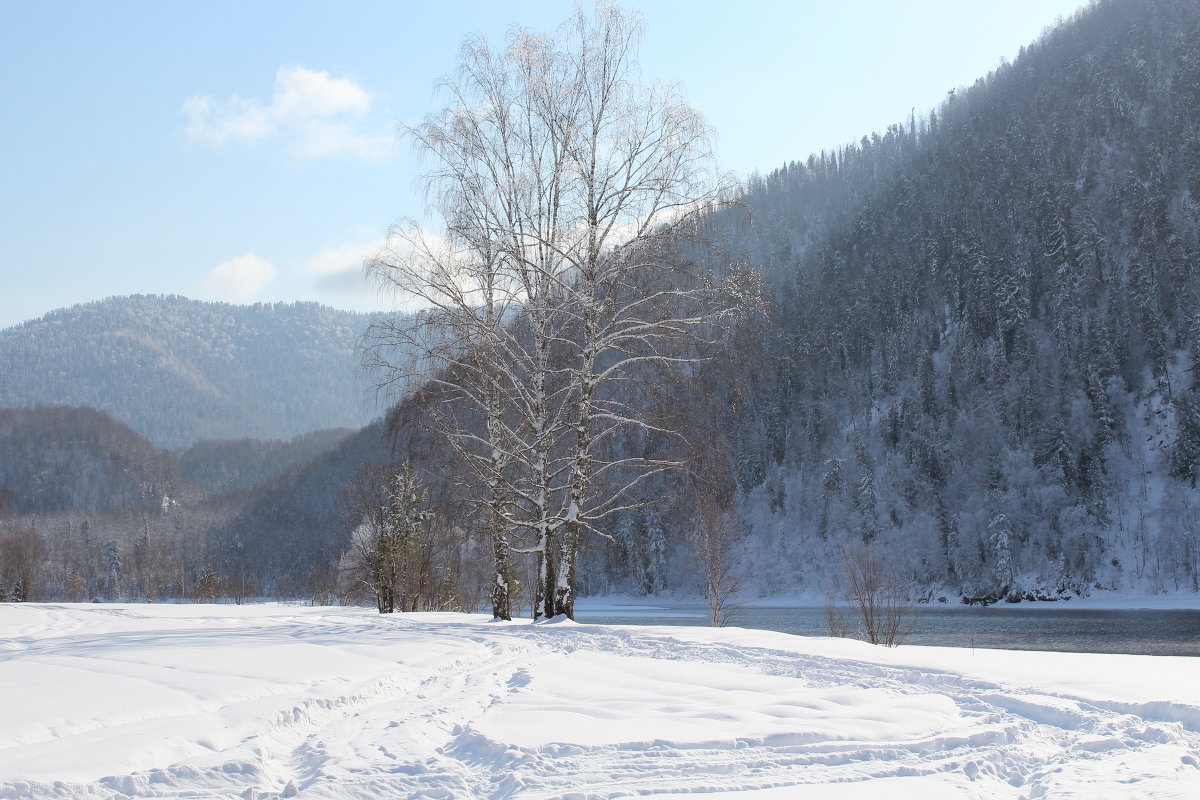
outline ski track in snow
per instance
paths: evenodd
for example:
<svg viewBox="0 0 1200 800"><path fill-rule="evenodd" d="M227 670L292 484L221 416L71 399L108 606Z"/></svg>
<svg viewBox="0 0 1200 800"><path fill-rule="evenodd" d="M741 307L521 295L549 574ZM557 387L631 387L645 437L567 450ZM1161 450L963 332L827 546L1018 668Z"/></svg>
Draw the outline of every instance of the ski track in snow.
<svg viewBox="0 0 1200 800"><path fill-rule="evenodd" d="M760 632L487 622L476 616L425 614L379 617L364 610L275 607L0 606L0 710L0 786L0 798L498 798L594 800L635 796L661 798L684 793L766 800L788 797L1010 797L1015 798L1200 797L1200 708L1164 697L1155 701L1103 700L942 670L879 664L865 645L859 658L837 658L806 651L806 639ZM1155 657L1133 657L1129 664L1151 664ZM1029 654L1054 666L1054 654Z"/></svg>

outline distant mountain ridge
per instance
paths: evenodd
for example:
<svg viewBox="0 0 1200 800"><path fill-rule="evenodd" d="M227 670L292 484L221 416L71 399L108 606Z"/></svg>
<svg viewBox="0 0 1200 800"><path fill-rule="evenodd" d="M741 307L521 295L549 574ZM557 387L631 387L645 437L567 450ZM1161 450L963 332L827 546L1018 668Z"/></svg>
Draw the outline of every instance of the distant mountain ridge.
<svg viewBox="0 0 1200 800"><path fill-rule="evenodd" d="M0 331L0 408L55 404L87 406L107 412L159 446L176 450L206 439L285 439L319 429L364 426L372 416L357 370L356 345L374 316L338 310L310 302L239 305L193 300L179 296L137 295L113 298L53 311L37 319Z"/></svg>

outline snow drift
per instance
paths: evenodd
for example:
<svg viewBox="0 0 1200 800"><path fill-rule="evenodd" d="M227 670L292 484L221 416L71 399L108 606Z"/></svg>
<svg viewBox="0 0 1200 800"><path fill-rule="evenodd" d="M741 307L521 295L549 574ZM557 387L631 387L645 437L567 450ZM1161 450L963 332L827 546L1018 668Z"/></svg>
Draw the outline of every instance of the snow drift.
<svg viewBox="0 0 1200 800"><path fill-rule="evenodd" d="M821 797L1200 797L1200 694L1193 659L907 647L889 651L854 642L736 629L662 628L492 622L476 615L420 614L381 616L363 609L265 606L4 605L0 618L0 798L224 797L233 798L569 798L662 797L685 793L776 800L814 791Z"/></svg>

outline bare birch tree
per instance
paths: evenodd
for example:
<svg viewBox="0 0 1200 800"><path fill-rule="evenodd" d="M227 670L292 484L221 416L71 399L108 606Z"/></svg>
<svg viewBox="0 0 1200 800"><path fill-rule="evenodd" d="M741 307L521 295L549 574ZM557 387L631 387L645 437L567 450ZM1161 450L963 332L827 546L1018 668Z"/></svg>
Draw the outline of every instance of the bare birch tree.
<svg viewBox="0 0 1200 800"><path fill-rule="evenodd" d="M717 497L706 494L698 497L691 537L691 545L694 557L698 560L705 583L705 597L710 611L710 625L717 627L727 625L737 608L736 597L743 585L746 575L742 568L745 544L738 531L732 508Z"/></svg>
<svg viewBox="0 0 1200 800"><path fill-rule="evenodd" d="M373 329L368 366L384 369L385 381L411 380L424 386L432 416L476 490L471 496L486 517L496 563L492 613L508 619L509 554L524 553L537 557L535 618L573 614L576 557L582 531L600 531L603 519L636 503L632 491L648 476L678 463L615 455L616 434L629 428L670 435L652 424L627 387L661 367L689 359L677 343L695 336L705 319L701 297L709 290L679 259L676 244L698 213L719 200L724 185L713 172L710 131L677 87L645 87L636 80L641 21L611 5L598 5L592 15L581 9L553 37L514 31L501 54L476 37L464 43L457 75L445 84L451 104L408 132L421 151L435 162L426 183L445 224L445 233L435 238L404 222L393 231L393 246L368 264L369 273L408 302L425 308L415 326L405 319L385 322Z"/></svg>

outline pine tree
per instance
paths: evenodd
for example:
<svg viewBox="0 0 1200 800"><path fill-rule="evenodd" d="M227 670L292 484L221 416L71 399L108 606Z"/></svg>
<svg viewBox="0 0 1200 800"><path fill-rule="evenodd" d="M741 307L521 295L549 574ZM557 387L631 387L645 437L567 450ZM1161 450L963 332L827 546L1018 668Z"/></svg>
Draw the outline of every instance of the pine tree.
<svg viewBox="0 0 1200 800"><path fill-rule="evenodd" d="M197 577L196 584L197 597L199 602L215 603L220 595L220 577L214 566L210 563L203 568Z"/></svg>
<svg viewBox="0 0 1200 800"><path fill-rule="evenodd" d="M1170 475L1188 482L1193 490L1197 485L1197 472L1200 467L1200 405L1194 391L1175 399L1174 405L1177 427L1177 435L1169 456Z"/></svg>
<svg viewBox="0 0 1200 800"><path fill-rule="evenodd" d="M995 301L997 332L1003 345L1006 358L1011 359L1025 348L1024 334L1031 314L1030 275L1027 265L1009 258L1002 258L994 260L995 278Z"/></svg>
<svg viewBox="0 0 1200 800"><path fill-rule="evenodd" d="M856 435L854 440L855 458L859 475L854 497L855 508L860 518L862 529L861 534L864 542L871 542L878 533L877 506L877 498L874 480L874 468L861 435Z"/></svg>
<svg viewBox="0 0 1200 800"><path fill-rule="evenodd" d="M1170 390L1167 370L1168 366L1168 347L1167 326L1159 305L1157 288L1152 268L1148 266L1143 257L1138 257L1130 265L1130 291L1138 317L1139 326L1144 340L1153 375L1169 400Z"/></svg>
<svg viewBox="0 0 1200 800"><path fill-rule="evenodd" d="M1006 595L1012 590L1014 581L1014 570L1012 558L1012 533L1006 515L1002 513L997 513L988 524L989 536L989 544L993 565L992 571L998 595Z"/></svg>
<svg viewBox="0 0 1200 800"><path fill-rule="evenodd" d="M102 557L105 567L105 596L112 601L121 597L124 568L124 558L119 544L114 538L103 543Z"/></svg>
<svg viewBox="0 0 1200 800"><path fill-rule="evenodd" d="M423 527L432 515L424 508L428 495L410 462L404 462L389 480L382 519L383 525L379 539L379 558L383 588L387 602L387 611L393 611L398 604L401 611L416 611L419 600L416 550L419 546Z"/></svg>
<svg viewBox="0 0 1200 800"><path fill-rule="evenodd" d="M818 533L823 538L828 537L830 521L830 513L843 488L844 482L841 464L842 459L836 458L830 458L825 461L826 470L821 485L821 511L818 524Z"/></svg>
<svg viewBox="0 0 1200 800"><path fill-rule="evenodd" d="M667 550L666 533L661 522L656 514L648 514L646 518L645 527L646 540L644 544L647 552L647 565L645 577L646 594L654 594L665 589L667 585L667 571L666 556Z"/></svg>

